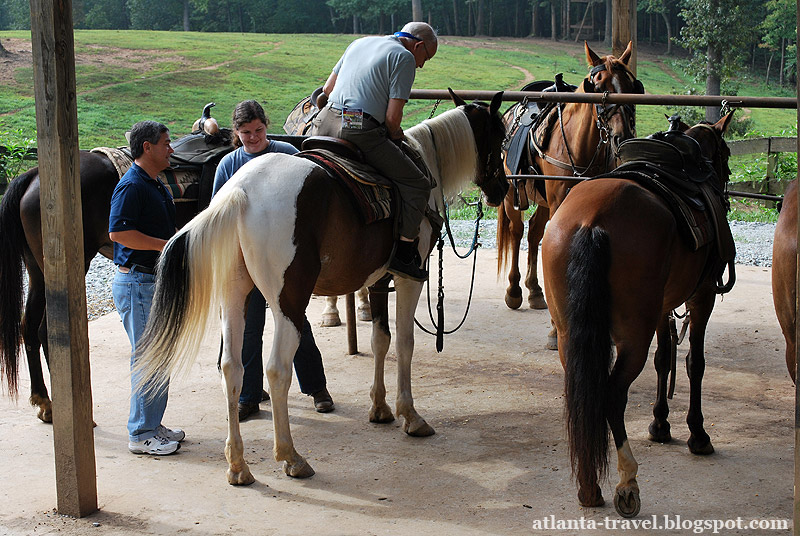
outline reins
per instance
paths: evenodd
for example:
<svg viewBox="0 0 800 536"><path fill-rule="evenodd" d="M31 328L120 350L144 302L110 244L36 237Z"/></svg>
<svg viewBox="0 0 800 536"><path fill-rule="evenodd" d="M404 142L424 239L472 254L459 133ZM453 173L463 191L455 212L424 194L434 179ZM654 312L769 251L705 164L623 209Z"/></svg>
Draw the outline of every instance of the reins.
<svg viewBox="0 0 800 536"><path fill-rule="evenodd" d="M474 254L468 301L462 318L456 327L450 330L444 330L444 304L443 261L444 237L441 231L437 243L437 248L439 255L438 270L437 313L438 318L434 319L431 303L430 277L427 282L427 298L429 317L435 332L427 329L415 317L414 322L422 331L436 337L436 352L441 352L443 348L443 337L453 333L460 329L466 320L471 304L474 289L477 254L480 221L484 215L480 195L477 202L473 203L464 202L468 206L477 206L477 216L471 245L465 254L460 254L457 250L449 219L449 209L444 194L444 187L440 179L434 186L438 192L439 196L436 203L440 205L446 233L448 237L454 254L461 259L465 259ZM441 100L437 100L429 117L432 118ZM430 130L432 143L436 147L435 138ZM429 255L425 262L429 266Z"/></svg>

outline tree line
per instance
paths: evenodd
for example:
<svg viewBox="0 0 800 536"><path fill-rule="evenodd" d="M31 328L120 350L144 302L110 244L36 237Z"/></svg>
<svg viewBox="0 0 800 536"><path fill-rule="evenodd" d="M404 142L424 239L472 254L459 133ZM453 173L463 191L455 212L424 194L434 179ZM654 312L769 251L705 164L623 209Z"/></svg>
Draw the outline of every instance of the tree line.
<svg viewBox="0 0 800 536"><path fill-rule="evenodd" d="M393 32L414 17L428 22L443 35L602 40L610 47L612 0L73 0L74 27L80 29L133 29L216 32L383 34ZM766 78L767 83L790 84L796 81L796 31L795 0L637 0L637 35L640 43L665 45L670 55L677 46L687 53L689 71L706 84L707 94L735 94L736 88L723 87L733 74L745 70ZM0 0L0 29L28 29L30 25L29 0Z"/></svg>

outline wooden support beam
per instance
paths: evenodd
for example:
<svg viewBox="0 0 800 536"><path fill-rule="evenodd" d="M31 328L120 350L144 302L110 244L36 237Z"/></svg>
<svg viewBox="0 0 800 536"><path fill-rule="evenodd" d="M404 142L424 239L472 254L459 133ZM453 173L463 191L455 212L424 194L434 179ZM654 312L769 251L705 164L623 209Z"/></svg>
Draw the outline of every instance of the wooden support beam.
<svg viewBox="0 0 800 536"><path fill-rule="evenodd" d="M627 66L635 76L637 72L637 35L636 31L637 27L637 0L613 0L612 5L612 52L617 58L624 52L629 42L633 41L633 54Z"/></svg>
<svg viewBox="0 0 800 536"><path fill-rule="evenodd" d="M96 468L93 435L91 384L88 354L88 334L84 268L78 146L74 48L71 0L30 0L31 26L39 167L49 352L53 407L53 429L58 513L81 518L97 510Z"/></svg>

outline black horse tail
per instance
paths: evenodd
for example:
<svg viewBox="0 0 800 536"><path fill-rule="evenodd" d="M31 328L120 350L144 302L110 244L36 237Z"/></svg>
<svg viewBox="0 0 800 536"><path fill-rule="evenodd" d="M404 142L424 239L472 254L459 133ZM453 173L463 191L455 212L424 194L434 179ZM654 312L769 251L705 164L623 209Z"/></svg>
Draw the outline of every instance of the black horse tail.
<svg viewBox="0 0 800 536"><path fill-rule="evenodd" d="M603 229L583 227L574 235L570 249L570 257L567 269L567 286L569 293L566 313L568 326L565 360L565 382L567 425L573 474L577 471L578 480L597 474L602 479L608 468L609 433L606 418L606 396L611 359L610 288L608 279L611 259L609 236Z"/></svg>
<svg viewBox="0 0 800 536"><path fill-rule="evenodd" d="M20 215L20 201L37 174L39 169L35 168L15 178L9 185L0 203L0 381L4 378L10 395L16 396L18 389L18 361L22 339L21 328L23 305L23 256L28 249Z"/></svg>

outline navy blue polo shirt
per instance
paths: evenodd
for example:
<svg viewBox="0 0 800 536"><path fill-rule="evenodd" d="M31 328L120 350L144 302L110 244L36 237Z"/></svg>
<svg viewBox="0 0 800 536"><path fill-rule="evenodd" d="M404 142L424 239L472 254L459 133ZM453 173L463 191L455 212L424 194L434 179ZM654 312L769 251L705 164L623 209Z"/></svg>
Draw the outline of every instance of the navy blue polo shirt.
<svg viewBox="0 0 800 536"><path fill-rule="evenodd" d="M160 180L151 178L141 167L134 163L119 181L113 193L109 219L109 232L136 230L143 234L167 240L174 235L176 226L175 205L171 194ZM115 242L113 260L116 265L129 267L133 264L154 268L160 251L134 250Z"/></svg>

